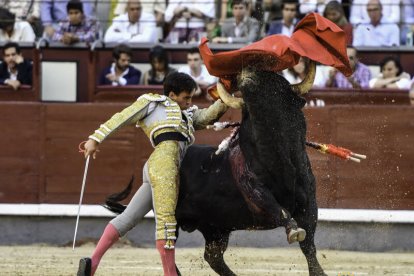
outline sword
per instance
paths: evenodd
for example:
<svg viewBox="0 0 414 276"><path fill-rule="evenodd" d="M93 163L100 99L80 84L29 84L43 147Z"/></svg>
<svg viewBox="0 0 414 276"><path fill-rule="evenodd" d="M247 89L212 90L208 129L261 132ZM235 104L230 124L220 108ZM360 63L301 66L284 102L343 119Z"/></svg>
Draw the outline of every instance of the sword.
<svg viewBox="0 0 414 276"><path fill-rule="evenodd" d="M75 248L75 246L76 239L78 226L79 221L80 211L81 206L84 192L85 187L86 179L89 163L90 155L88 155L86 160L84 174L83 179L82 186L81 190L79 203L77 216L75 229L73 243L73 252Z"/></svg>

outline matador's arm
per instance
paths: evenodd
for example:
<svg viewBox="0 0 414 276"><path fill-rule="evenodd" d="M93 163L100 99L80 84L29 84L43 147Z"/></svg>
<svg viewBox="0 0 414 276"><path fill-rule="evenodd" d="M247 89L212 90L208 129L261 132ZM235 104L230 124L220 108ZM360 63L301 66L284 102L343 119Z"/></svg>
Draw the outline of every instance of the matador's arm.
<svg viewBox="0 0 414 276"><path fill-rule="evenodd" d="M100 143L113 133L118 129L126 125L135 123L141 119L148 115L149 110L149 106L152 101L144 95L140 97L135 102L120 112L115 114L107 121L103 124L101 124L99 129L95 130L93 134L88 137Z"/></svg>
<svg viewBox="0 0 414 276"><path fill-rule="evenodd" d="M213 104L207 108L201 109L197 109L194 111L193 118L193 125L196 131L197 130L198 130L206 128L206 126L211 124L218 120L228 109L228 106L226 105L219 99Z"/></svg>

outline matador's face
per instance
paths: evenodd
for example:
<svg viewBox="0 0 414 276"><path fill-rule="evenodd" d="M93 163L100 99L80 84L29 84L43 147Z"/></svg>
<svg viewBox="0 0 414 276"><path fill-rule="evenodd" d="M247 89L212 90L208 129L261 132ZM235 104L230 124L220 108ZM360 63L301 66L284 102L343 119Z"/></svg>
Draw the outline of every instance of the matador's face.
<svg viewBox="0 0 414 276"><path fill-rule="evenodd" d="M171 91L169 94L169 98L170 98L176 102L179 106L181 110L185 110L189 108L191 105L193 95L194 97L195 90L194 88L194 90L190 92L186 91L180 91L178 95Z"/></svg>

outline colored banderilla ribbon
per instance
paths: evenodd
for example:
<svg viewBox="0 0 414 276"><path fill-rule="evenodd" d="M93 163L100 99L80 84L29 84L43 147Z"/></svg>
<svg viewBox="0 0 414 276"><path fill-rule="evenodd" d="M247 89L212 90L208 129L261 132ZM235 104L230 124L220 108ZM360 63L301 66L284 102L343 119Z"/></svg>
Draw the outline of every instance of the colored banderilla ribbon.
<svg viewBox="0 0 414 276"><path fill-rule="evenodd" d="M325 144L313 142L310 142L306 141L305 144L310 147L315 149L322 153L327 154L331 154L335 156L339 157L343 159L350 160L355 162L360 163L361 159L366 159L366 155L359 154L355 153L348 149L340 147L330 144Z"/></svg>

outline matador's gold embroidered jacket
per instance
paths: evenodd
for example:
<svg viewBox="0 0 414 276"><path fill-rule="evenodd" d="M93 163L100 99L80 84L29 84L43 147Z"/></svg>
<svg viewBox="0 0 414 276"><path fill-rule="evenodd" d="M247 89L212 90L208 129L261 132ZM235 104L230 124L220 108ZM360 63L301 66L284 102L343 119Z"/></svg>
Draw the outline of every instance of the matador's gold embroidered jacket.
<svg viewBox="0 0 414 276"><path fill-rule="evenodd" d="M150 140L152 145L155 147L154 140L159 134L167 132L178 132L185 136L191 145L194 141L194 130L204 128L218 119L227 111L228 107L220 100L217 101L209 107L204 109L199 109L195 105L182 112L178 104L166 96L162 95L148 93L141 96L131 105L120 112L115 114L90 136L90 138L100 143L106 139L111 134L119 128L125 125L135 123L137 127L141 127Z"/></svg>

